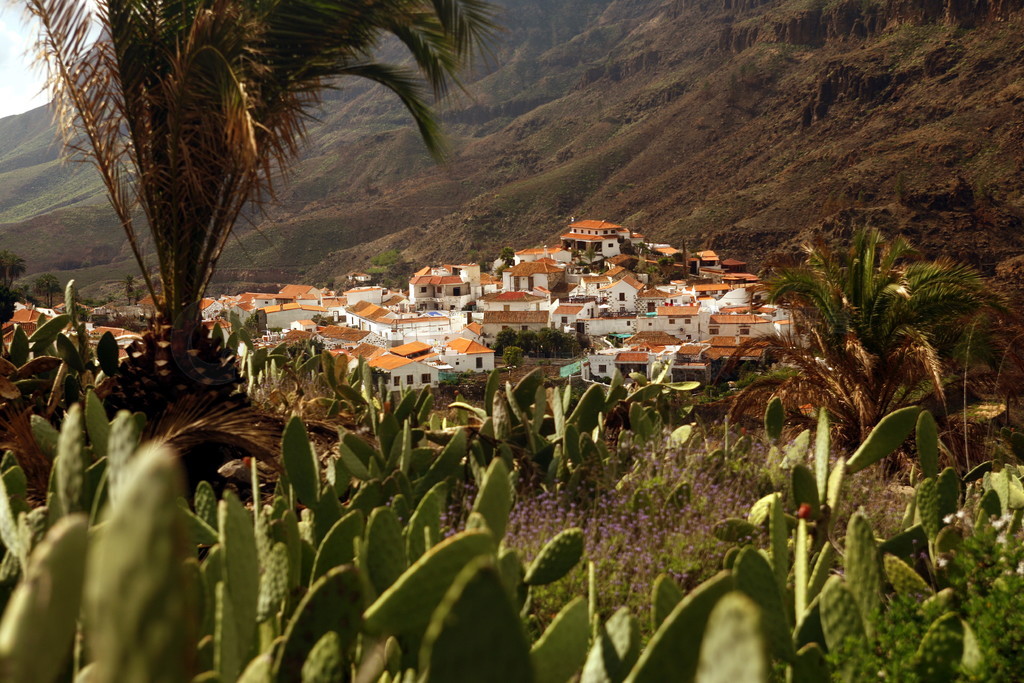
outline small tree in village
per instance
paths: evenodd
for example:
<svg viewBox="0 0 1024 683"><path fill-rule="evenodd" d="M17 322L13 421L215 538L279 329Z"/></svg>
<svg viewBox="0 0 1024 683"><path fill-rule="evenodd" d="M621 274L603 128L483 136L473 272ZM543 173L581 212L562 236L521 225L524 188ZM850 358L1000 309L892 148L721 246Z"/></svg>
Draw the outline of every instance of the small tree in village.
<svg viewBox="0 0 1024 683"><path fill-rule="evenodd" d="M506 367L511 368L519 367L521 365L523 358L523 349L516 346L509 346L504 349L502 357L504 363Z"/></svg>

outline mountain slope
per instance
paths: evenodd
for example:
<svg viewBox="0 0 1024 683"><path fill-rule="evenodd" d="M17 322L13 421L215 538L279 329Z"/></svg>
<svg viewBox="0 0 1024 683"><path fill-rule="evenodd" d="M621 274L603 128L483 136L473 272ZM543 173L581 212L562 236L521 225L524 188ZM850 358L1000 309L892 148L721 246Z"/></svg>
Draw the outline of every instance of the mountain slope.
<svg viewBox="0 0 1024 683"><path fill-rule="evenodd" d="M398 247L411 262L491 258L503 244L520 247L554 239L571 216L590 216L628 223L656 239L721 249L755 263L811 234L838 236L863 223L905 233L931 255L947 254L1014 278L1024 254L1022 190L1024 77L1021 1L982 3L969 0L694 0L665 2L656 0L506 0L506 31L491 60L465 79L467 92L444 110L454 151L449 165L437 168L427 158L398 103L377 88L352 82L326 99L303 158L279 189L279 204L240 230L223 261L218 288L230 289L301 278L327 282L385 249ZM0 247L23 251L33 269L63 269L91 281L118 277L128 254L84 167L56 167L38 112L0 120L0 217ZM57 237L73 222L74 239L65 246ZM23 143L11 142L16 122Z"/></svg>

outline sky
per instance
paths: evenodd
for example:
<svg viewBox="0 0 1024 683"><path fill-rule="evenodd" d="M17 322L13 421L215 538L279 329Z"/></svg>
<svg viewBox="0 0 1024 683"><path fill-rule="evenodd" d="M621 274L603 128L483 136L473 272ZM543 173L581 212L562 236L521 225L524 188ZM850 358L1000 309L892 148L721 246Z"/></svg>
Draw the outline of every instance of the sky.
<svg viewBox="0 0 1024 683"><path fill-rule="evenodd" d="M23 19L21 8L0 0L0 117L21 113L44 104L47 100L42 91L45 74L41 67L33 64L28 52L34 40L32 32Z"/></svg>

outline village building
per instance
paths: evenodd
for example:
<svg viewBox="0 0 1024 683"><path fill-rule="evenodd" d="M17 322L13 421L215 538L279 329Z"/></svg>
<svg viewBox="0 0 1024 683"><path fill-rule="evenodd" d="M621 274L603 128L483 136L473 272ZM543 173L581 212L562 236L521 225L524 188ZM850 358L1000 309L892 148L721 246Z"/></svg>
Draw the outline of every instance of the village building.
<svg viewBox="0 0 1024 683"><path fill-rule="evenodd" d="M504 291L530 291L541 288L551 291L566 280L565 266L548 259L543 259L535 261L524 262L506 269L502 273Z"/></svg>
<svg viewBox="0 0 1024 683"><path fill-rule="evenodd" d="M549 311L484 311L482 320L483 336L485 340L493 340L502 330L511 330L524 331L529 330L538 331L548 326L549 318Z"/></svg>
<svg viewBox="0 0 1024 683"><path fill-rule="evenodd" d="M282 330L289 329L292 323L301 320L307 320L317 315L322 315L327 312L323 306L294 303L289 303L264 307L257 310L257 324L259 329L266 330Z"/></svg>
<svg viewBox="0 0 1024 683"><path fill-rule="evenodd" d="M518 265L525 262L531 262L543 259L549 259L561 263L569 264L572 260L572 252L560 246L547 247L531 248L514 252L514 265Z"/></svg>
<svg viewBox="0 0 1024 683"><path fill-rule="evenodd" d="M606 285L598 287L598 297L601 304L605 305L610 312L625 313L635 313L638 309L638 298L645 285L631 275L627 275Z"/></svg>
<svg viewBox="0 0 1024 683"><path fill-rule="evenodd" d="M479 264L463 264L428 267L419 270L409 281L409 300L411 307L417 310L463 310L482 294L481 276Z"/></svg>
<svg viewBox="0 0 1024 683"><path fill-rule="evenodd" d="M460 337L448 342L440 353L439 359L451 366L453 370L460 372L489 372L495 368L495 351L476 341Z"/></svg>
<svg viewBox="0 0 1024 683"><path fill-rule="evenodd" d="M585 252L592 251L598 259L605 259L622 253L622 244L642 241L642 235L633 232L627 228L604 220L592 220L588 219L573 222L568 226L569 230L560 236L562 247L568 251Z"/></svg>
<svg viewBox="0 0 1024 683"><path fill-rule="evenodd" d="M385 384L390 390L397 391L405 389L416 389L426 386L436 385L439 377L439 369L428 363L392 353L386 353L369 360L369 366L385 376Z"/></svg>
<svg viewBox="0 0 1024 683"><path fill-rule="evenodd" d="M504 291L483 296L477 302L477 307L482 311L532 311L547 310L549 303L547 297L536 295L526 291Z"/></svg>

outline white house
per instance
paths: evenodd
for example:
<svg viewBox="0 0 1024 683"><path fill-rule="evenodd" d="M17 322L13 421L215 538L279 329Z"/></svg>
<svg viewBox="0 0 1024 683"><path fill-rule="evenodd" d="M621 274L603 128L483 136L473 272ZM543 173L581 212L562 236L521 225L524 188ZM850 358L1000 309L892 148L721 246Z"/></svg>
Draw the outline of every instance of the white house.
<svg viewBox="0 0 1024 683"><path fill-rule="evenodd" d="M313 333L317 331L318 326L314 321L306 319L308 320L300 320L292 322L289 327L290 330L296 330Z"/></svg>
<svg viewBox="0 0 1024 683"><path fill-rule="evenodd" d="M419 270L409 281L409 300L412 307L418 310L462 310L482 294L481 277L479 264L460 264L429 267Z"/></svg>
<svg viewBox="0 0 1024 683"><path fill-rule="evenodd" d="M553 246L549 247L529 248L515 252L514 266L524 262L531 262L543 259L550 259L562 263L570 263L572 259L572 252L560 246Z"/></svg>
<svg viewBox="0 0 1024 683"><path fill-rule="evenodd" d="M426 386L432 386L437 384L439 373L438 368L425 362L415 360L391 353L386 353L370 360L368 364L372 368L386 374L386 386L393 391L399 391L407 388L416 389Z"/></svg>
<svg viewBox="0 0 1024 683"><path fill-rule="evenodd" d="M307 285L285 285L275 297L277 303L282 304L294 302L303 305L321 305L322 299L322 294L321 290L315 287Z"/></svg>
<svg viewBox="0 0 1024 683"><path fill-rule="evenodd" d="M324 307L316 305L309 305L293 303L263 307L258 310L260 325L262 329L279 330L290 329L291 323L301 320L308 320L317 315L323 315L327 312Z"/></svg>
<svg viewBox="0 0 1024 683"><path fill-rule="evenodd" d="M486 295L477 300L477 306L483 311L535 311L548 309L548 299L525 291L505 291L497 293Z"/></svg>
<svg viewBox="0 0 1024 683"><path fill-rule="evenodd" d="M634 312L638 310L637 306L638 296L645 286L634 278L628 275L607 285L598 287L598 296L602 303L606 304L611 312Z"/></svg>
<svg viewBox="0 0 1024 683"><path fill-rule="evenodd" d="M489 372L495 368L495 352L491 349L478 342L464 338L456 338L448 343L440 354L440 360L450 365L455 370L461 372Z"/></svg>
<svg viewBox="0 0 1024 683"><path fill-rule="evenodd" d="M532 330L537 331L548 326L549 318L549 311L487 311L483 313L482 325L484 338L489 340L494 338L500 331L509 329L520 331Z"/></svg>
<svg viewBox="0 0 1024 683"><path fill-rule="evenodd" d="M737 314L733 315L710 315L707 332L709 336L735 337L739 336L750 337L765 336L775 331L775 327L769 318L751 314Z"/></svg>
<svg viewBox="0 0 1024 683"><path fill-rule="evenodd" d="M556 300L555 305L552 307L550 315L550 326L564 331L567 327L575 329L577 320L592 317L596 314L596 306L594 302L590 301L579 303L561 303Z"/></svg>
<svg viewBox="0 0 1024 683"><path fill-rule="evenodd" d="M621 254L621 245L626 242L633 243L642 240L642 235L622 226L602 220L592 220L588 219L574 222L569 225L569 231L561 235L562 248L572 251L586 252L590 247L600 259Z"/></svg>
<svg viewBox="0 0 1024 683"><path fill-rule="evenodd" d="M543 259L529 262L523 262L506 269L502 273L504 291L531 291L539 287L550 291L558 284L565 281L565 266L550 259Z"/></svg>

